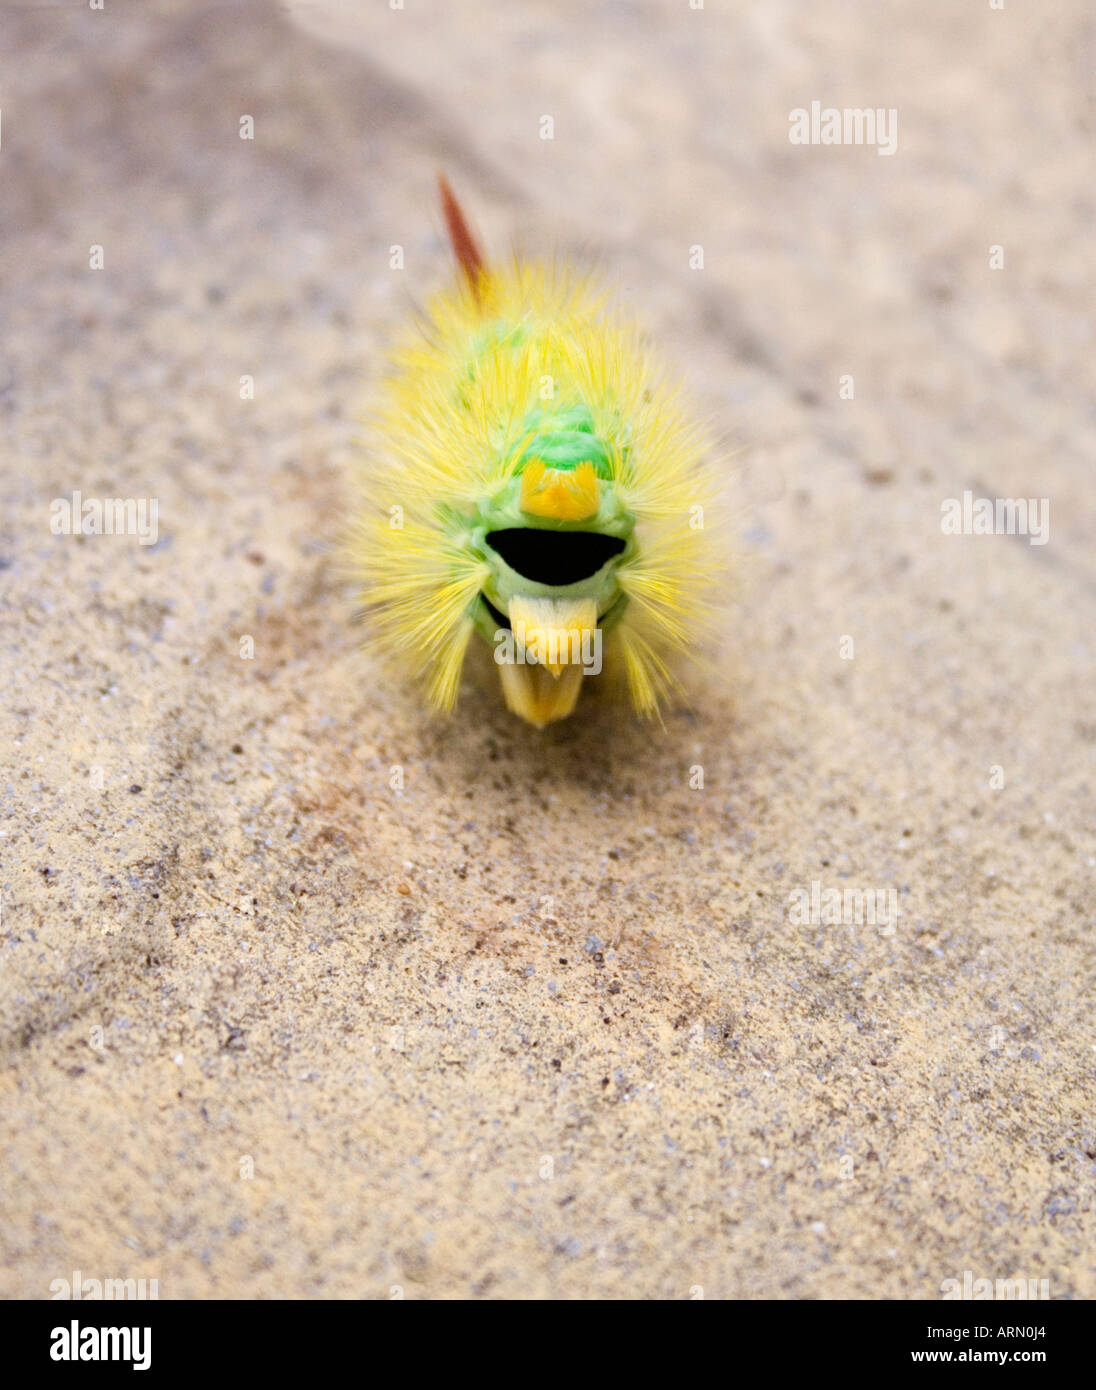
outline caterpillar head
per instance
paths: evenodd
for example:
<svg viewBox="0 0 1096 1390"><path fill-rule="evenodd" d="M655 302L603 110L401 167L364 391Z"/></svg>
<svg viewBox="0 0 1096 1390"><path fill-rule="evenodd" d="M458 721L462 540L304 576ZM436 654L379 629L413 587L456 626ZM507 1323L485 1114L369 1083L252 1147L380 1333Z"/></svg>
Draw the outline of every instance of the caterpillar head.
<svg viewBox="0 0 1096 1390"><path fill-rule="evenodd" d="M619 585L619 568L633 554L635 518L618 498L607 445L595 435L591 413L580 405L545 416L537 410L527 420L526 440L503 487L481 502L468 541L489 572L476 607L476 630L494 646L507 705L516 713L538 727L570 714L578 697L582 674L601 670L601 636L620 620L628 600Z"/></svg>

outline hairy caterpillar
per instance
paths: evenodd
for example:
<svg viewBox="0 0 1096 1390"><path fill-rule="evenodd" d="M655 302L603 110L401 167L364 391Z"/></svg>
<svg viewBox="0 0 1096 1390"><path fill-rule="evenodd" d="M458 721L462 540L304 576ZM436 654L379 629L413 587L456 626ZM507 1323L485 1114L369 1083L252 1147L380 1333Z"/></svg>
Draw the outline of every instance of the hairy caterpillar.
<svg viewBox="0 0 1096 1390"><path fill-rule="evenodd" d="M392 355L362 473L363 504L351 537L351 560L376 643L425 683L428 701L440 711L453 709L468 645L477 636L494 647L505 701L510 710L538 728L573 713L584 677L606 667L622 672L636 711L654 716L674 685L672 658L690 648L715 580L707 520L713 499L703 440L652 361L639 331L574 269L519 260L502 267L487 266L446 181L440 178L442 208L460 272L458 282L429 301L423 320Z"/></svg>

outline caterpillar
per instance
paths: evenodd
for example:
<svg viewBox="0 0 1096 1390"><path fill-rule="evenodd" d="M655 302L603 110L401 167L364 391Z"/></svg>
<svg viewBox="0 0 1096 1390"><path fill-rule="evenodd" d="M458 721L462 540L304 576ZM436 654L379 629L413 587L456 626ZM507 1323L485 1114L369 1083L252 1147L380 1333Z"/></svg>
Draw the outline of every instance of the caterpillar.
<svg viewBox="0 0 1096 1390"><path fill-rule="evenodd" d="M390 354L361 468L361 500L350 539L350 563L375 645L423 683L427 700L438 712L454 709L469 644L478 639L493 647L505 706L537 729L573 714L585 676L608 670L622 676L637 714L656 717L676 687L675 658L692 650L700 624L711 612L716 576L710 535L715 498L707 442L635 326L588 277L568 265L515 258L508 265L488 265L445 176L439 176L440 205L458 268L456 282L427 301L422 316Z"/></svg>

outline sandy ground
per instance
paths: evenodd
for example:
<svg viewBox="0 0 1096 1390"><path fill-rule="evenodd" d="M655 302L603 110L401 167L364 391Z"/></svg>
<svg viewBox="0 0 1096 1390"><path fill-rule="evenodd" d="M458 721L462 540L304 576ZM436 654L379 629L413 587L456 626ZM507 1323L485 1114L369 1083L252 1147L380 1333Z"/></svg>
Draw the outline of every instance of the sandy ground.
<svg viewBox="0 0 1096 1390"><path fill-rule="evenodd" d="M0 18L0 417L2 421L0 887L3 1170L0 1293L41 1298L56 1278L158 1278L161 1297L639 1297L935 1298L951 1276L1048 1278L1053 1297L1095 1295L1096 1037L1093 1016L1096 555L1093 544L1092 17L1088 5L710 3L376 4L108 3L102 13L72 4L7 6ZM432 195L443 165L489 241L596 260L652 329L739 460L733 480L743 556L723 644L663 730L643 727L591 692L576 719L538 736L506 714L484 671L471 670L457 719L439 723L363 658L334 558L355 411L393 324L449 271ZM898 110L898 150L791 145L788 112L812 103ZM159 541L50 534L50 500L82 495L158 499ZM941 503L963 494L1050 499L1050 539L941 534ZM811 886L895 890L897 927L795 922L790 895Z"/></svg>

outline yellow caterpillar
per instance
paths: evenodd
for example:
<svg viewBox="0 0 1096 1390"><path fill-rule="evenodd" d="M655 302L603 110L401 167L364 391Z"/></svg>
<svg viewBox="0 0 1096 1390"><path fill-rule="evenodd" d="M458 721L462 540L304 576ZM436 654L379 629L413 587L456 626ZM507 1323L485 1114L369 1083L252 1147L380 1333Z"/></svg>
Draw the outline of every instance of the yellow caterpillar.
<svg viewBox="0 0 1096 1390"><path fill-rule="evenodd" d="M363 502L351 538L351 560L376 643L425 683L428 700L439 711L454 708L468 645L477 636L493 646L507 707L538 728L573 713L584 675L619 666L639 714L654 715L674 684L672 658L690 647L713 585L712 489L703 440L656 369L635 325L609 308L606 297L570 267L517 261L504 267L486 266L445 178L440 180L443 211L462 276L427 304L424 321L392 355L362 473Z"/></svg>

